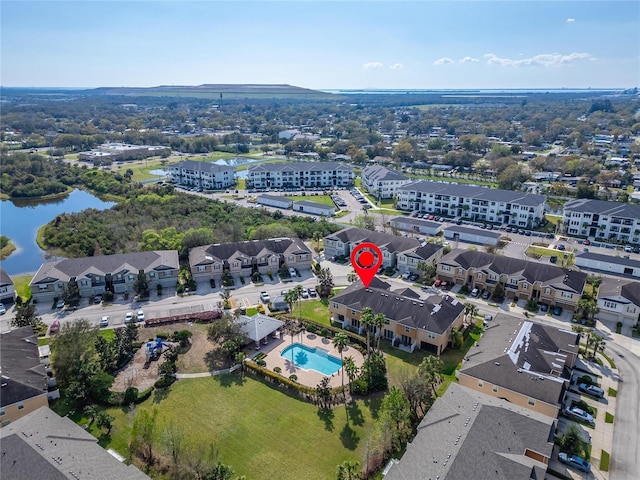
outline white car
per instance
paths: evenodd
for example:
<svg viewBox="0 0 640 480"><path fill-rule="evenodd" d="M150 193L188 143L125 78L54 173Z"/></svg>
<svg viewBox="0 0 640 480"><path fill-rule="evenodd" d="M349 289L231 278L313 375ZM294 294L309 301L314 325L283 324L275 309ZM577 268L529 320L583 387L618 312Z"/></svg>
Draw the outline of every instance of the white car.
<svg viewBox="0 0 640 480"><path fill-rule="evenodd" d="M268 304L270 301L270 297L268 293L266 292L261 292L260 297L260 299L263 303Z"/></svg>
<svg viewBox="0 0 640 480"><path fill-rule="evenodd" d="M137 312L137 321L139 322L143 322L145 319L145 315L142 309Z"/></svg>
<svg viewBox="0 0 640 480"><path fill-rule="evenodd" d="M6 312L6 308L3 303L2 305L0 302L0 315L4 315Z"/></svg>
<svg viewBox="0 0 640 480"><path fill-rule="evenodd" d="M109 316L103 316L100 321L100 327L107 327L109 323Z"/></svg>
<svg viewBox="0 0 640 480"><path fill-rule="evenodd" d="M65 306L65 301L62 299L60 299L56 304L56 308L61 309Z"/></svg>
<svg viewBox="0 0 640 480"><path fill-rule="evenodd" d="M297 277L297 274L295 268L291 267L288 270L291 277Z"/></svg>
<svg viewBox="0 0 640 480"><path fill-rule="evenodd" d="M126 324L130 323L133 319L133 314L132 312L128 312L125 314L124 323Z"/></svg>

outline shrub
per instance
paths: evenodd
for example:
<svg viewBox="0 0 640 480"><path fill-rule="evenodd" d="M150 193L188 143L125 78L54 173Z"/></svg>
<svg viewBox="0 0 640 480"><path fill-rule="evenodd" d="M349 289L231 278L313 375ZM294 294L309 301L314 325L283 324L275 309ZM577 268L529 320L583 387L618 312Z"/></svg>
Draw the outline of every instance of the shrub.
<svg viewBox="0 0 640 480"><path fill-rule="evenodd" d="M281 369L279 366L277 366L274 368L274 372L280 374L282 370Z"/></svg>
<svg viewBox="0 0 640 480"><path fill-rule="evenodd" d="M242 285L245 285L245 281L244 277L241 276L240 279Z"/></svg>
<svg viewBox="0 0 640 480"><path fill-rule="evenodd" d="M265 367L266 365L266 361L262 359L260 359L256 361L256 364L262 367Z"/></svg>
<svg viewBox="0 0 640 480"><path fill-rule="evenodd" d="M167 388L172 385L175 381L175 377L171 376L163 376L155 382L154 387L159 389L163 389Z"/></svg>
<svg viewBox="0 0 640 480"><path fill-rule="evenodd" d="M593 415L594 411L592 407L583 400L578 400L580 401L576 401L572 402L572 406L578 407L579 408L588 413Z"/></svg>
<svg viewBox="0 0 640 480"><path fill-rule="evenodd" d="M289 376L289 380L291 380L293 382L297 382L298 378L296 374L293 374Z"/></svg>
<svg viewBox="0 0 640 480"><path fill-rule="evenodd" d="M163 340L167 340L170 336L170 334L166 332L161 332L157 334L156 333L156 338L159 338Z"/></svg>
<svg viewBox="0 0 640 480"><path fill-rule="evenodd" d="M137 401L139 392L137 388L135 387L128 387L124 393L123 403L124 405L128 405Z"/></svg>
<svg viewBox="0 0 640 480"><path fill-rule="evenodd" d="M368 391L368 386L367 382L365 378L362 377L357 379L352 383L352 388L353 394L360 395L365 395Z"/></svg>
<svg viewBox="0 0 640 480"><path fill-rule="evenodd" d="M306 326L306 331L312 334L315 334L317 331L317 326L313 324L310 324Z"/></svg>
<svg viewBox="0 0 640 480"><path fill-rule="evenodd" d="M176 290L177 294L182 295L184 293L185 289L184 285L179 283L178 285L177 283Z"/></svg>
<svg viewBox="0 0 640 480"><path fill-rule="evenodd" d="M584 383L588 385L594 385L596 384L593 380L589 375L584 375L580 377L579 378L577 384Z"/></svg>
<svg viewBox="0 0 640 480"><path fill-rule="evenodd" d="M320 331L320 335L323 337L327 337L329 335L329 331L326 327L322 327Z"/></svg>
<svg viewBox="0 0 640 480"><path fill-rule="evenodd" d="M109 291L105 291L105 292L102 297L103 302L112 302L114 297L113 292Z"/></svg>

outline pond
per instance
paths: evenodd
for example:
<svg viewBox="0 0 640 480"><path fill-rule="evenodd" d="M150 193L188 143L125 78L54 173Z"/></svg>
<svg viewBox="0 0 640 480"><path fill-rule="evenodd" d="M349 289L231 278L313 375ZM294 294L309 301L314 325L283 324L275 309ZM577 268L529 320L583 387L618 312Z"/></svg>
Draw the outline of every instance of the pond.
<svg viewBox="0 0 640 480"><path fill-rule="evenodd" d="M55 260L62 257L51 257L36 244L37 229L53 220L58 215L64 213L74 213L90 208L104 210L112 207L116 202L106 202L82 190L74 190L70 195L52 200L41 200L1 201L0 206L0 234L9 237L17 248L10 256L1 262L2 267L6 273L12 276L27 273L35 273L43 262Z"/></svg>

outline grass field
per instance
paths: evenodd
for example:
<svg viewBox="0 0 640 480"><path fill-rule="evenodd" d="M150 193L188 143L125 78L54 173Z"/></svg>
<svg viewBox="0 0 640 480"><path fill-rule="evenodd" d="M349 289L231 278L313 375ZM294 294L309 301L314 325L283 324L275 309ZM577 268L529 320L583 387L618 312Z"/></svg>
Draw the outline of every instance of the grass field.
<svg viewBox="0 0 640 480"><path fill-rule="evenodd" d="M13 276L12 279L14 283L14 287L17 294L24 302L31 298L31 288L29 284L33 278L33 275L24 275L20 276Z"/></svg>
<svg viewBox="0 0 640 480"><path fill-rule="evenodd" d="M177 381L165 398L153 396L136 409L151 409L158 407L158 425L166 424L171 421L185 431L185 444L190 445L214 443L222 462L231 466L237 474L245 475L251 479L324 479L335 478L336 466L345 460L361 461L367 444L367 433L377 413L380 402L377 398L358 402L348 408L336 408L327 414L319 412L317 407L288 396L282 392L251 378L242 378L238 375ZM102 447L113 448L126 457L132 417L127 408L113 408L108 411L116 419L110 437L100 436L100 432L91 432L99 437Z"/></svg>
<svg viewBox="0 0 640 480"><path fill-rule="evenodd" d="M100 329L100 335L107 340L110 341L114 338L115 338L115 334L113 329L111 328L108 328L104 329ZM55 337L42 337L38 338L38 346L48 345L52 340Z"/></svg>

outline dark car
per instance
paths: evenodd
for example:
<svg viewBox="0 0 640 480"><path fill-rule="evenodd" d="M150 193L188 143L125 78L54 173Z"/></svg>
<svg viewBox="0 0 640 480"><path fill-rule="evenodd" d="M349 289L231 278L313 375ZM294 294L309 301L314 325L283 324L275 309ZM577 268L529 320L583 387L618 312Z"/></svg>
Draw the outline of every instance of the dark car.
<svg viewBox="0 0 640 480"><path fill-rule="evenodd" d="M557 247L557 249L561 251L565 251L566 249L565 245L561 244L560 243Z"/></svg>
<svg viewBox="0 0 640 480"><path fill-rule="evenodd" d="M512 232L512 228L510 227L508 227L504 230L508 233L511 233Z"/></svg>
<svg viewBox="0 0 640 480"><path fill-rule="evenodd" d="M569 455L561 451L558 456L560 462L561 462L579 470L585 472L590 472L590 463L580 457L576 455Z"/></svg>
<svg viewBox="0 0 640 480"><path fill-rule="evenodd" d="M561 315L563 310L562 307L556 306L553 310L553 315L559 316L560 315Z"/></svg>
<svg viewBox="0 0 640 480"><path fill-rule="evenodd" d="M480 228L485 229L487 228L487 224L482 224Z"/></svg>
<svg viewBox="0 0 640 480"><path fill-rule="evenodd" d="M601 398L604 396L604 390L594 385L584 384L586 383L582 383L578 385L578 387L580 391L594 397Z"/></svg>
<svg viewBox="0 0 640 480"><path fill-rule="evenodd" d="M485 290L482 294L482 298L486 300L490 298L491 294L491 292L487 290Z"/></svg>
<svg viewBox="0 0 640 480"><path fill-rule="evenodd" d="M519 229L518 232L518 234L523 235L525 234L525 230L521 229Z"/></svg>
<svg viewBox="0 0 640 480"><path fill-rule="evenodd" d="M531 236L532 234L532 232L530 231L525 231L525 236Z"/></svg>
<svg viewBox="0 0 640 480"><path fill-rule="evenodd" d="M549 310L549 306L546 304L542 303L541 305L540 303L540 311L543 312L547 312Z"/></svg>

